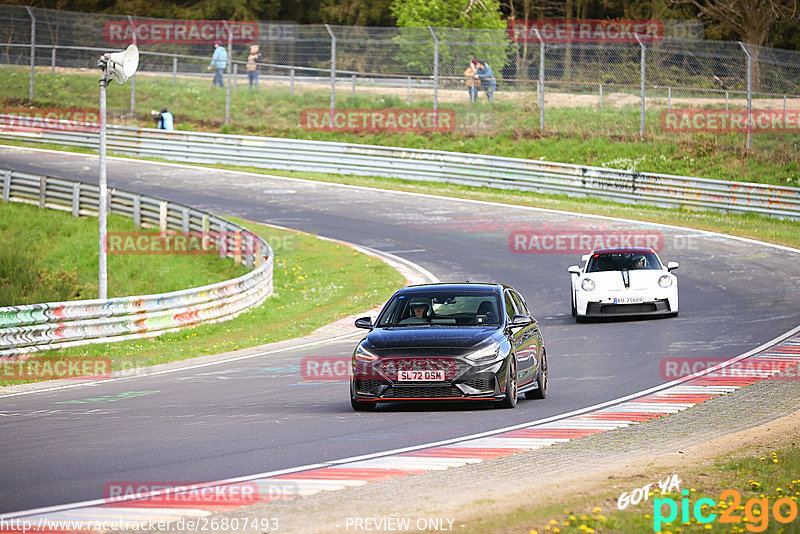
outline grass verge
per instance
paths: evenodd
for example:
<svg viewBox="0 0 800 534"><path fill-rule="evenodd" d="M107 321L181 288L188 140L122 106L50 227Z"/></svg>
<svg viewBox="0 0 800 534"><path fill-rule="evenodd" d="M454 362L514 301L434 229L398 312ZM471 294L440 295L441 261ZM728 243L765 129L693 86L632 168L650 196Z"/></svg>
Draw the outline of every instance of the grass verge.
<svg viewBox="0 0 800 534"><path fill-rule="evenodd" d="M97 218L77 218L68 213L15 202L11 203L0 203L0 306L5 306L97 298L98 286ZM172 255L122 255L109 253L108 257L108 296L142 295L173 291L210 284L244 275L248 269L231 261L221 261L217 255L190 256ZM148 231L136 227L130 219L110 214L107 227L109 232L131 232Z"/></svg>
<svg viewBox="0 0 800 534"><path fill-rule="evenodd" d="M800 148L800 138L797 134L756 133L749 154L746 150L744 133L670 133L662 131L660 115L667 103L653 99L645 116L645 139L639 137L639 106L575 106L571 103L547 106L545 132L539 130L539 114L534 93L499 92L494 102L468 103L466 91L456 91L454 101L440 101L440 107L454 110L457 128L449 133L385 133L311 132L301 126L301 111L329 107L330 92L322 85L299 84L294 95L286 84L263 82L261 90L251 91L242 85L231 93L230 124L225 124L225 91L212 87L210 78L179 77L173 85L171 77L142 73L136 77L136 113L129 115L130 89L121 87L108 91L109 120L116 124L153 127L150 109L160 109L167 103L176 120L177 129L358 143L415 148L426 148L524 158L710 178L800 186L800 168L796 156ZM79 109L97 110L97 72L39 69L35 76L34 105L27 104L30 71L27 67L0 66L0 75L5 83L0 92L3 113L28 114ZM408 104L405 89L359 87L356 94L343 88L336 91L338 109L433 108L431 94L415 94ZM698 104L688 106L719 108L720 104Z"/></svg>
<svg viewBox="0 0 800 534"><path fill-rule="evenodd" d="M275 243L281 243L274 264L274 295L259 306L242 313L235 320L212 324L204 324L151 339L76 347L41 353L36 358L110 358L114 371L147 366L250 347L304 335L339 318L368 309L385 302L395 289L406 283L399 273L378 259L358 253L349 247L297 232L282 230L230 217L235 221ZM31 381L0 380L0 387Z"/></svg>
<svg viewBox="0 0 800 534"><path fill-rule="evenodd" d="M681 468L682 484L666 492L659 491L657 481L669 479L677 469L618 477L601 484L602 490L551 505L521 508L504 513L487 515L478 519L462 531L466 534L489 533L571 534L652 532L675 533L723 532L742 533L748 532L793 533L800 532L800 517L797 510L800 497L800 448L789 437L785 446L769 450L761 446L741 449L729 456L719 457L711 464L697 465L690 469ZM644 499L642 491L637 494L637 502L622 500L623 511L618 506L623 493L629 497L650 482L654 483Z"/></svg>

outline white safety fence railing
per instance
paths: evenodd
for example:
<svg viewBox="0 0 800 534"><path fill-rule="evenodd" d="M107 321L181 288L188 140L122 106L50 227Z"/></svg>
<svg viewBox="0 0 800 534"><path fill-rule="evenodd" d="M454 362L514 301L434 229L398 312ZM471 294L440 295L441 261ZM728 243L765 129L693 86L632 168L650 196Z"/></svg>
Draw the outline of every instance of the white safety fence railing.
<svg viewBox="0 0 800 534"><path fill-rule="evenodd" d="M152 295L0 307L0 360L39 351L93 343L110 342L158 336L187 326L230 319L251 307L258 305L273 294L273 251L265 240L241 226L201 210L135 193L109 189L109 212L133 218L136 226L158 228L162 233L177 232L203 236L205 244L219 251L220 257L230 257L252 269L246 274L234 279L191 289ZM69 211L74 215L98 215L99 186L0 168L1 200L36 204L40 207Z"/></svg>
<svg viewBox="0 0 800 534"><path fill-rule="evenodd" d="M108 130L108 150L120 154L202 164L223 164L271 169L374 176L522 190L541 193L587 196L626 203L639 203L673 208L684 207L759 214L781 218L800 219L800 188L743 182L726 181L513 158L478 155L464 153L343 143L191 132L166 132L160 130L110 126ZM98 148L98 135L95 128L51 121L36 121L21 124L14 115L0 115L0 138L94 148Z"/></svg>

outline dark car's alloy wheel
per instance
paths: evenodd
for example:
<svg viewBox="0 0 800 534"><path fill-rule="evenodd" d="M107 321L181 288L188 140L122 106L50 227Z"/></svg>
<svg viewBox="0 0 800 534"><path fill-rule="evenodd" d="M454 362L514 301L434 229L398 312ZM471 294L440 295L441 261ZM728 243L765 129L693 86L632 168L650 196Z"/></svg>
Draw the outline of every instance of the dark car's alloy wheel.
<svg viewBox="0 0 800 534"><path fill-rule="evenodd" d="M504 399L500 402L500 406L504 408L514 408L517 403L517 397L518 393L517 382L515 357L512 355L509 364L506 381L505 395Z"/></svg>
<svg viewBox="0 0 800 534"><path fill-rule="evenodd" d="M547 393L548 379L547 359L546 352L542 352L542 359L539 371L537 377L537 382L538 388L535 390L529 391L524 394L527 399L544 399Z"/></svg>

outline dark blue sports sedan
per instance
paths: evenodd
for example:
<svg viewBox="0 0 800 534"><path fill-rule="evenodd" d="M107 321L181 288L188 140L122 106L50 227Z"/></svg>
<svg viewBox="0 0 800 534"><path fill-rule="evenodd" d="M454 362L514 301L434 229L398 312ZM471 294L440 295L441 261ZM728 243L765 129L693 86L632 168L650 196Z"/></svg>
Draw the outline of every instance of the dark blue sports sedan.
<svg viewBox="0 0 800 534"><path fill-rule="evenodd" d="M542 399L546 396L548 380L546 352L541 332L520 293L508 285L463 283L459 284L431 284L405 287L394 294L382 310L374 324L369 317L357 319L355 325L371 330L357 347L352 357L351 403L354 410L374 410L378 402L393 401L490 400L505 408L515 408L519 392L529 399Z"/></svg>

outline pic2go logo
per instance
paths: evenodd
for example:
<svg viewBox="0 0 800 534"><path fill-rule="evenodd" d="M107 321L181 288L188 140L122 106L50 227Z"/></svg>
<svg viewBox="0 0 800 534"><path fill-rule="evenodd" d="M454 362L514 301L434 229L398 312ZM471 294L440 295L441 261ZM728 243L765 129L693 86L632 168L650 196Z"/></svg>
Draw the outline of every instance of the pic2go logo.
<svg viewBox="0 0 800 534"><path fill-rule="evenodd" d="M744 521L746 529L751 532L762 532L768 528L770 512L777 522L787 524L792 522L797 518L798 512L797 502L785 497L777 499L770 508L770 498L751 498L744 504L744 520L736 512L741 503L741 494L735 490L730 489L720 492L719 502L727 501L727 506L719 516L718 522L737 524ZM717 507L717 502L709 498L698 499L692 506L688 498L689 490L683 490L680 505L673 498L655 498L653 502L654 509L653 518L653 526L654 532L661 532L664 524L669 525L676 519L680 508L682 523L686 524L690 522L690 511L698 523L707 524L717 519L719 515L707 509ZM664 507L668 508L668 514L664 516Z"/></svg>

